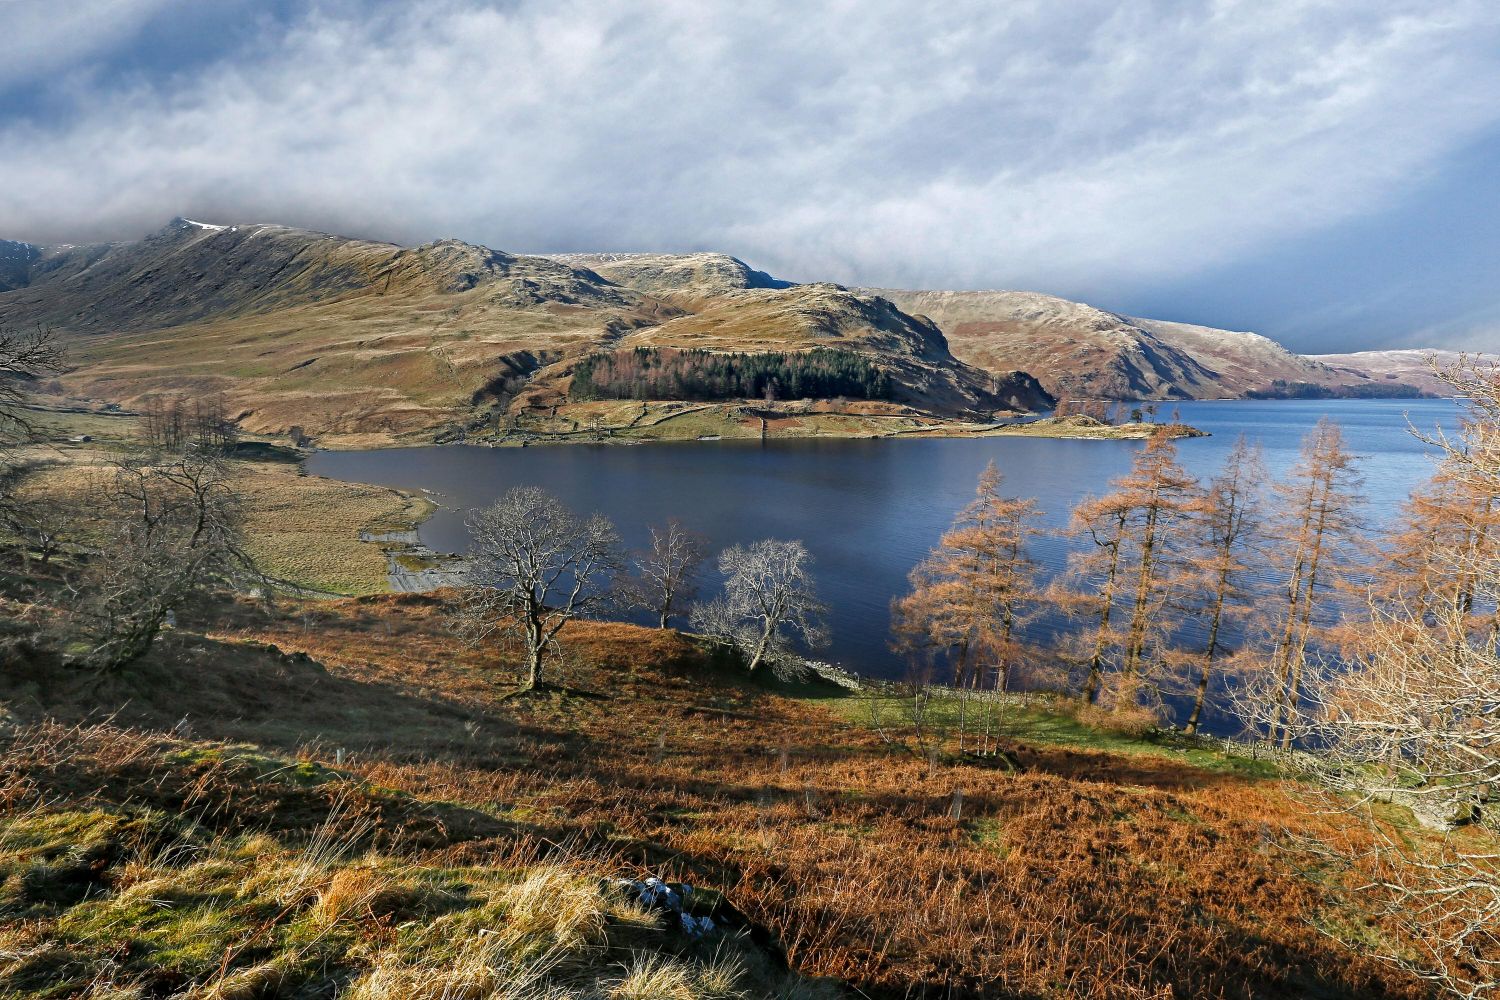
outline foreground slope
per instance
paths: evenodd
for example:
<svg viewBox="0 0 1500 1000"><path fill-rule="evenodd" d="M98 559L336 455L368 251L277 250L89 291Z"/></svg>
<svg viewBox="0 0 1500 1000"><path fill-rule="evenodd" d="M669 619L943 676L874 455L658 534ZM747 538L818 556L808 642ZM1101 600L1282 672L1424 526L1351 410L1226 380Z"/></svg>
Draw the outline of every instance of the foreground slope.
<svg viewBox="0 0 1500 1000"><path fill-rule="evenodd" d="M507 650L457 648L446 625L449 596L434 594L304 603L267 616L242 608L188 620L128 674L99 679L11 641L0 699L17 724L0 732L8 829L51 852L0 858L12 875L0 905L37 908L0 943L0 987L22 995L77 996L111 970L149 976L153 995L182 996L235 975L239 996L286 997L338 973L363 984L379 970L419 972L425 954L441 974L450 958L426 927L450 943L524 941L527 928L510 890L538 861L581 854L608 871L679 878L723 891L754 941L778 944L801 974L837 977L867 997L1418 997L1421 986L1363 956L1383 928L1344 908L1330 882L1295 874L1293 832L1338 844L1355 834L1307 812L1249 762L1122 738L1095 741L1074 722L1033 710L1010 713L1003 744L1017 770L945 747L934 756L905 752L899 699L809 701L747 683L685 636L624 625L579 622L564 633L564 682L585 692L503 699L516 661ZM710 965L716 947L650 935L600 903L603 937L576 939L564 958L605 982L624 975L628 948ZM158 854L115 851L92 831L152 834L164 813L169 831ZM319 830L361 831L343 852L317 847ZM699 998L684 987L616 996ZM394 989L390 996L471 995Z"/></svg>

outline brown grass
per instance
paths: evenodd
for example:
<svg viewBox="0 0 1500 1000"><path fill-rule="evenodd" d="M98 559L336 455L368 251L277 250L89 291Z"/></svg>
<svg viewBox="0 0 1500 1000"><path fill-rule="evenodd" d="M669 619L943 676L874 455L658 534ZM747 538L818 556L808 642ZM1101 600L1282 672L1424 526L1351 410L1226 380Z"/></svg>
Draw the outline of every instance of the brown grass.
<svg viewBox="0 0 1500 1000"><path fill-rule="evenodd" d="M427 517L431 503L391 489L303 475L296 466L274 463L241 463L246 505L246 531L250 553L269 574L320 591L351 595L380 593L388 590L387 558L377 545L359 541L362 531L408 530Z"/></svg>
<svg viewBox="0 0 1500 1000"><path fill-rule="evenodd" d="M393 489L304 475L297 464L272 461L235 461L234 483L244 497L246 548L261 570L276 579L325 594L362 595L388 591L387 558L378 544L360 541L360 533L410 529L425 519L432 508L431 502ZM110 469L111 453L90 446L67 452L38 452L38 459L52 462L27 476L22 487L27 494L84 501Z"/></svg>
<svg viewBox="0 0 1500 1000"><path fill-rule="evenodd" d="M121 708L120 722L191 715L202 738L242 737L257 726L286 749L329 766L334 747L351 747L339 771L359 779L380 805L378 825L430 863L467 864L493 858L502 845L564 843L608 853L615 864L722 888L750 920L775 932L796 969L849 982L868 996L1037 997L1416 997L1421 987L1318 927L1352 927L1369 936L1384 932L1338 904L1331 887L1299 874L1289 832L1351 847L1358 834L1304 811L1276 784L1202 770L1170 759L1013 744L1018 774L947 755L936 766L889 749L875 734L814 706L741 684L712 668L682 637L628 626L581 624L567 630L571 683L608 695L600 699L554 694L501 701L511 664L503 651L457 649L445 630L441 597L401 595L318 605L319 628L304 631L297 617L224 626L219 671L173 693L170 713L150 703L166 695L137 690ZM290 686L231 717L221 709L195 713L194 703L269 667L244 651L250 639L305 652L327 668L328 698L317 705L319 742L279 718L300 712ZM198 770L156 784L85 754L82 762L27 766L17 780L38 788L99 783L170 806ZM278 789L288 810L245 807L250 822L271 822L321 801L319 784ZM396 809L400 793L456 804L427 827ZM656 970L632 966L622 974L619 996L628 996ZM345 893L355 907L377 887L364 883ZM955 789L964 792L961 818L951 815Z"/></svg>

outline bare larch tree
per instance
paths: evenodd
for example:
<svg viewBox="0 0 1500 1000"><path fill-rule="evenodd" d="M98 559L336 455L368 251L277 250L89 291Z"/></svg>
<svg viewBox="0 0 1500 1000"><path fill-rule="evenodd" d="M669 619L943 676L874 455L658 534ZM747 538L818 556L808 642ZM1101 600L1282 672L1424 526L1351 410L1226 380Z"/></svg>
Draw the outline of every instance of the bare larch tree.
<svg viewBox="0 0 1500 1000"><path fill-rule="evenodd" d="M565 624L600 607L606 600L620 567L618 537L611 521L599 514L581 520L559 500L535 486L509 489L493 506L471 512L467 522L471 537L466 584L462 589L455 625L463 639L475 645L493 638L517 639L522 647L524 690L546 688L544 667Z"/></svg>

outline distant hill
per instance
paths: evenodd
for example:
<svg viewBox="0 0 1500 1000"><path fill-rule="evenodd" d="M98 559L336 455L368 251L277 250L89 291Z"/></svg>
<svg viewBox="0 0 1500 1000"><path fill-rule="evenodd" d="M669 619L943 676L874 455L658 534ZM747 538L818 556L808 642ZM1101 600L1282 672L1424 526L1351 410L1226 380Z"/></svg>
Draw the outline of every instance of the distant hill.
<svg viewBox="0 0 1500 1000"><path fill-rule="evenodd" d="M1431 363L1445 367L1457 362L1460 356L1458 352L1447 351L1399 349L1338 354L1314 355L1309 358L1338 371L1356 373L1390 383L1413 385L1436 396L1452 393L1452 388L1435 376Z"/></svg>
<svg viewBox="0 0 1500 1000"><path fill-rule="evenodd" d="M857 355L890 380L890 403L939 416L977 417L1048 410L1056 397L1138 400L1268 396L1410 396L1442 390L1415 350L1304 358L1257 334L1131 317L1035 292L898 290L787 282L723 253L580 253L527 256L447 239L412 248L270 224L219 225L179 218L139 241L50 247L0 240L0 327L52 327L68 339L77 369L63 381L68 392L129 405L162 391L223 394L248 431L398 437L466 426L496 426L525 412L567 417L571 372L583 356L646 347L782 353L825 349Z"/></svg>
<svg viewBox="0 0 1500 1000"><path fill-rule="evenodd" d="M865 289L890 299L904 310L931 318L943 331L956 357L989 370L1013 368L1019 358L1049 392L1068 397L1143 400L1315 395L1417 395L1433 390L1434 380L1387 378L1387 371L1366 370L1356 354L1344 364L1298 355L1262 335L1178 323L1129 317L1057 297L1022 291L927 291Z"/></svg>
<svg viewBox="0 0 1500 1000"><path fill-rule="evenodd" d="M178 219L140 241L48 248L3 244L0 326L51 326L68 338L78 369L64 381L76 393L129 405L157 392L223 393L248 431L282 433L295 426L313 434L404 435L510 410L565 406L572 366L587 353L639 346L690 346L722 351L797 351L825 348L858 353L889 374L897 401L937 415L978 415L1046 409L1053 400L1023 373L982 372L955 359L934 324L906 315L888 301L830 286L792 286L723 255L574 255L560 258L511 254L449 239L411 248L275 225L220 225Z"/></svg>

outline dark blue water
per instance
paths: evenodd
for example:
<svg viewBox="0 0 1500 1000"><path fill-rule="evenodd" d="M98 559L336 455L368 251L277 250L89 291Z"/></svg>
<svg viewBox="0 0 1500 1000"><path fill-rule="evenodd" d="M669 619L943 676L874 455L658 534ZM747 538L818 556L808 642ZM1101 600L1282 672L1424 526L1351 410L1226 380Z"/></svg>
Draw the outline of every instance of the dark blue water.
<svg viewBox="0 0 1500 1000"><path fill-rule="evenodd" d="M628 546L644 545L647 525L674 518L707 536L715 548L771 537L803 539L814 555L819 592L831 609L832 644L820 656L869 675L898 676L905 666L887 649L890 599L904 590L907 572L930 550L960 508L971 499L979 473L992 458L1005 477L1008 492L1037 498L1051 525L1063 525L1073 504L1127 470L1140 442L995 438L987 439L858 440L676 443L633 446L567 446L495 449L457 446L314 454L307 463L313 475L437 492L444 505L419 531L424 542L438 551L462 551L465 546L464 511L490 502L512 485L538 485L582 512L602 511L615 522ZM1409 432L1408 421L1424 432L1456 422L1457 404L1444 400L1393 401L1217 401L1180 404L1182 419L1213 436L1178 442L1184 464L1203 479L1213 474L1239 433L1261 443L1273 477L1294 463L1302 436L1325 414L1341 423L1350 448L1362 457L1371 530L1394 513L1413 487L1432 473L1430 450ZM1037 557L1052 571L1064 564L1067 548L1062 539L1042 538L1036 544Z"/></svg>

